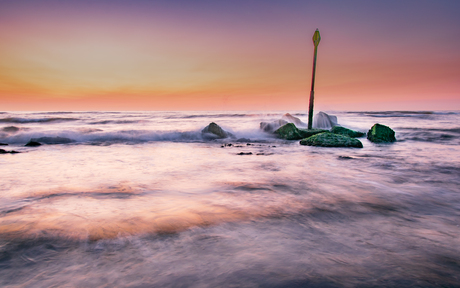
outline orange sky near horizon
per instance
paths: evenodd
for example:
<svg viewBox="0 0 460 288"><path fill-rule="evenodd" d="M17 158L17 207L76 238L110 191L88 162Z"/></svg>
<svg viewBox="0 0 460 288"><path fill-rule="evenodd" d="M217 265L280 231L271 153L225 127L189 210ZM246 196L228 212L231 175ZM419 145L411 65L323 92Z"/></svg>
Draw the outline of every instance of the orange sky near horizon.
<svg viewBox="0 0 460 288"><path fill-rule="evenodd" d="M0 98L2 111L23 110L62 111L107 110L306 110L310 89L313 48L311 37L316 28L320 29L322 39L318 49L317 81L315 87L315 108L327 110L460 110L460 24L452 10L460 7L447 1L435 5L423 1L422 8L409 5L399 7L396 1L385 4L368 4L362 1L347 1L356 7L347 9L337 3L328 5L315 2L303 5L296 1L279 4L269 1L235 2L235 7L198 0L198 8L184 5L154 5L146 1L134 1L134 6L122 1L101 1L100 6L88 1L71 4L54 1L43 1L40 5L25 1L23 5L0 2ZM314 15L311 10L324 11Z"/></svg>

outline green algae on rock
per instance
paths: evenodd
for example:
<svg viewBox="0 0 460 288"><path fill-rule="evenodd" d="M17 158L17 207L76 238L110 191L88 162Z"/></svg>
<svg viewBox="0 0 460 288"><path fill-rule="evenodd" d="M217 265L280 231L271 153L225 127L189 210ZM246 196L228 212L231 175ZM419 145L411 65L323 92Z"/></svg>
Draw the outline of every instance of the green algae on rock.
<svg viewBox="0 0 460 288"><path fill-rule="evenodd" d="M328 132L322 132L324 133L317 134L305 139L302 139L300 142L301 145L313 146L330 147L348 147L363 148L362 144L359 140L349 137L341 135Z"/></svg>
<svg viewBox="0 0 460 288"><path fill-rule="evenodd" d="M333 128L332 126L331 132L335 134L342 135L354 138L362 137L366 135L366 134L362 132L356 131L340 126L334 126Z"/></svg>
<svg viewBox="0 0 460 288"><path fill-rule="evenodd" d="M387 142L394 142L396 141L395 134L394 130L387 126L376 123L372 127L368 132L367 135L367 139L368 139L372 142L376 143Z"/></svg>
<svg viewBox="0 0 460 288"><path fill-rule="evenodd" d="M319 133L325 132L328 130L316 129L299 129L292 123L288 123L277 129L277 130L273 132L278 135L278 137L283 139L290 140L298 140L312 136Z"/></svg>
<svg viewBox="0 0 460 288"><path fill-rule="evenodd" d="M328 132L328 130L320 129L298 129L299 134L303 137L299 139L302 139L307 138L320 133L327 132Z"/></svg>
<svg viewBox="0 0 460 288"><path fill-rule="evenodd" d="M278 135L278 137L283 139L290 140L297 140L302 139L302 137L299 133L297 127L292 123L288 123L275 130L274 133Z"/></svg>

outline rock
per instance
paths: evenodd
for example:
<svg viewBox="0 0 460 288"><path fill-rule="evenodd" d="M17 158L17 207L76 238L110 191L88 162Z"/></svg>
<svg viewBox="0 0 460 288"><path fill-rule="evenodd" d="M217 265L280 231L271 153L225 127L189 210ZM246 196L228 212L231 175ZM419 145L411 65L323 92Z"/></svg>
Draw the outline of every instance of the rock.
<svg viewBox="0 0 460 288"><path fill-rule="evenodd" d="M295 140L302 139L302 137L299 133L297 127L292 123L288 123L279 128L275 131L273 132L280 138L288 140Z"/></svg>
<svg viewBox="0 0 460 288"><path fill-rule="evenodd" d="M37 147L42 145L41 143L34 141L30 140L32 141L30 141L26 144L25 145L25 146L30 147Z"/></svg>
<svg viewBox="0 0 460 288"><path fill-rule="evenodd" d="M354 138L362 137L367 134L362 132L356 131L340 126L333 126L331 130L332 133L346 136Z"/></svg>
<svg viewBox="0 0 460 288"><path fill-rule="evenodd" d="M296 127L307 127L308 125L300 120L299 118L295 117L288 113L286 113L286 114L282 116L282 120L284 120L290 123L292 123L296 125Z"/></svg>
<svg viewBox="0 0 460 288"><path fill-rule="evenodd" d="M276 130L274 133L278 135L278 137L283 139L290 140L299 140L305 138L307 138L311 136L319 133L326 132L326 130L318 129L299 129L292 123L288 123Z"/></svg>
<svg viewBox="0 0 460 288"><path fill-rule="evenodd" d="M355 158L348 156L338 156L338 160L350 160Z"/></svg>
<svg viewBox="0 0 460 288"><path fill-rule="evenodd" d="M4 143L0 143L0 146L8 146L8 144Z"/></svg>
<svg viewBox="0 0 460 288"><path fill-rule="evenodd" d="M219 126L216 123L212 122L201 131L203 138L208 139L221 139L233 136L231 133L225 131Z"/></svg>
<svg viewBox="0 0 460 288"><path fill-rule="evenodd" d="M319 112L319 113L315 115L313 121L313 125L311 125L315 128L326 129L330 129L338 124L337 117L332 115L329 115L323 112Z"/></svg>
<svg viewBox="0 0 460 288"><path fill-rule="evenodd" d="M47 144L66 144L70 143L75 142L75 140L63 137L42 137L38 138L33 138L29 141L32 141Z"/></svg>
<svg viewBox="0 0 460 288"><path fill-rule="evenodd" d="M301 145L313 146L330 147L348 147L363 148L362 144L359 140L345 136L331 133L329 132L324 132L299 141Z"/></svg>
<svg viewBox="0 0 460 288"><path fill-rule="evenodd" d="M236 155L251 155L254 153L250 152L241 152Z"/></svg>
<svg viewBox="0 0 460 288"><path fill-rule="evenodd" d="M13 154L22 153L17 151L11 150L12 151L7 151L3 149L0 149L0 154Z"/></svg>
<svg viewBox="0 0 460 288"><path fill-rule="evenodd" d="M247 138L240 138L235 141L240 143L243 142L250 142L251 140Z"/></svg>
<svg viewBox="0 0 460 288"><path fill-rule="evenodd" d="M317 134L325 132L329 132L328 130L320 129L298 129L298 133L303 137L301 139L307 138Z"/></svg>
<svg viewBox="0 0 460 288"><path fill-rule="evenodd" d="M367 135L367 139L368 139L372 142L376 143L387 142L396 142L395 133L390 127L376 123L372 127L368 132Z"/></svg>
<svg viewBox="0 0 460 288"><path fill-rule="evenodd" d="M266 122L261 122L260 125L260 129L266 132L273 132L282 126L288 123L288 121L281 119L278 120L270 123Z"/></svg>
<svg viewBox="0 0 460 288"><path fill-rule="evenodd" d="M6 126L8 127L4 127L2 130L2 131L12 133L14 133L20 130L18 127L12 126Z"/></svg>

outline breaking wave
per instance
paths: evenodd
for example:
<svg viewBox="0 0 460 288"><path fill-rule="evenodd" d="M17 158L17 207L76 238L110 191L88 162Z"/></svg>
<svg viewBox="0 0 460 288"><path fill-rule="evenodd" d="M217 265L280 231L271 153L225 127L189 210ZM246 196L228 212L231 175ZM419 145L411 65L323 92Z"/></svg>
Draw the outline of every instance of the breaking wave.
<svg viewBox="0 0 460 288"><path fill-rule="evenodd" d="M27 123L42 123L57 122L72 121L76 121L81 119L75 118L63 118L59 117L53 118L35 118L30 119L28 118L8 117L9 118L4 118L0 119L0 123L22 123L20 124Z"/></svg>

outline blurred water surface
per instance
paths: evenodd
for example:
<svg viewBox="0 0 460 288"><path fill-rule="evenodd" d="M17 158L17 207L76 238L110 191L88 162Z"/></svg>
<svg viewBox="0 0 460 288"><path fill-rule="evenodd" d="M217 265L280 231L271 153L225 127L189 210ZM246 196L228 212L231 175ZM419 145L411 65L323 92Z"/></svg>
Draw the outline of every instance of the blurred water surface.
<svg viewBox="0 0 460 288"><path fill-rule="evenodd" d="M259 130L259 122L278 120L283 114L276 112L18 112L0 114L0 142L10 144L1 148L23 153L0 155L0 286L7 287L349 287L460 287L460 112L421 112L401 111L397 112L329 112L337 117L340 125L365 132L375 123L387 124L396 131L397 142L390 144L375 144L362 137L364 149L304 147L297 142L281 140ZM211 122L215 122L235 135L235 139L205 141L199 131ZM71 139L71 143L24 147L30 138L63 137ZM306 122L306 114L291 113ZM253 155L238 155L241 151Z"/></svg>

